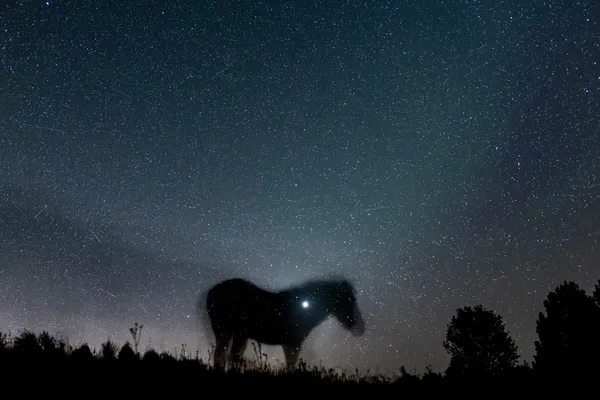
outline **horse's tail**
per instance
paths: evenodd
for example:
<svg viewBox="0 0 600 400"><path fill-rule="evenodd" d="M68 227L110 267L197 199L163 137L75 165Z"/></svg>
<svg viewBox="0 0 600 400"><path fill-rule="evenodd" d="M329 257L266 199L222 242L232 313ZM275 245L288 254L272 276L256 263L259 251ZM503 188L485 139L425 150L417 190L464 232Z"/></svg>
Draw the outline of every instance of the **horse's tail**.
<svg viewBox="0 0 600 400"><path fill-rule="evenodd" d="M211 323L208 311L207 303L212 288L206 288L199 294L196 306L198 321L200 325L200 329L206 341L206 344L209 345L212 340L214 340L213 333L211 327Z"/></svg>

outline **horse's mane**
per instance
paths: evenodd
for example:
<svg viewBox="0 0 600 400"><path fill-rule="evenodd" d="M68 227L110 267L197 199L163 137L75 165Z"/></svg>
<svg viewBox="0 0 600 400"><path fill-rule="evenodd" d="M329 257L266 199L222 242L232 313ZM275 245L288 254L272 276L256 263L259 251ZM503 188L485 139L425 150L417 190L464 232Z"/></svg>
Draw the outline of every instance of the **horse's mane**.
<svg viewBox="0 0 600 400"><path fill-rule="evenodd" d="M312 292L319 291L336 287L336 285L343 284L347 285L354 294L355 288L354 283L344 275L336 274L330 274L320 278L314 278L288 287L278 292L280 293L291 292Z"/></svg>

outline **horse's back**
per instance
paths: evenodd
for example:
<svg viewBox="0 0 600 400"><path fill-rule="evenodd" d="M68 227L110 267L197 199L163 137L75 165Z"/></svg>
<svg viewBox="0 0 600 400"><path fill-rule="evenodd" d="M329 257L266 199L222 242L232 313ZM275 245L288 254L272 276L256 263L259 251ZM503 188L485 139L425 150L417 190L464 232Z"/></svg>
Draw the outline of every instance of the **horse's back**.
<svg viewBox="0 0 600 400"><path fill-rule="evenodd" d="M210 316L212 310L212 318L222 316L231 318L236 314L246 312L245 308L258 301L268 293L251 282L240 278L233 278L221 282L213 286L208 292L206 299L206 306Z"/></svg>
<svg viewBox="0 0 600 400"><path fill-rule="evenodd" d="M234 278L218 283L209 290L206 301L207 308L213 331L218 335L242 334L254 338L261 327L269 326L273 321L273 313L278 306L276 299L276 294L263 289L248 281L240 278Z"/></svg>
<svg viewBox="0 0 600 400"><path fill-rule="evenodd" d="M216 306L215 301L225 298L234 298L262 291L261 289L251 282L240 278L233 278L218 283L209 289L207 297L207 306Z"/></svg>

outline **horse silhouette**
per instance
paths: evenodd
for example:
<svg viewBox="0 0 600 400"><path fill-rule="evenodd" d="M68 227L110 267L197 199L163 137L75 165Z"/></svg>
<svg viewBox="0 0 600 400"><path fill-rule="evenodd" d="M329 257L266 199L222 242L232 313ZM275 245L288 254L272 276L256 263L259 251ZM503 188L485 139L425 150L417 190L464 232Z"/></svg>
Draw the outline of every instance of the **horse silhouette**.
<svg viewBox="0 0 600 400"><path fill-rule="evenodd" d="M277 292L266 290L245 279L236 278L223 281L213 286L206 292L205 305L210 325L215 336L214 368L225 368L227 362L233 364L241 361L249 339L266 345L280 345L283 349L286 365L291 366L296 363L304 341L314 328L330 316L334 316L346 330L350 331L354 336L362 336L365 331L365 323L358 306L353 285L347 279L314 280Z"/></svg>

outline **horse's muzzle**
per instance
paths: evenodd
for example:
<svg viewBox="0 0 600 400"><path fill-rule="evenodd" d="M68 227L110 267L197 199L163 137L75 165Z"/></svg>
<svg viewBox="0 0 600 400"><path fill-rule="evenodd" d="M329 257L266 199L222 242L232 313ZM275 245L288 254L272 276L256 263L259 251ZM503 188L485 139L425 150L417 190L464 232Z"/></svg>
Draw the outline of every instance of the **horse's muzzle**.
<svg viewBox="0 0 600 400"><path fill-rule="evenodd" d="M355 311L355 322L351 330L351 334L354 336L363 336L366 330L365 322L360 312L356 310Z"/></svg>
<svg viewBox="0 0 600 400"><path fill-rule="evenodd" d="M363 323L359 326L355 326L351 331L352 335L355 336L361 336L365 334L366 329Z"/></svg>

